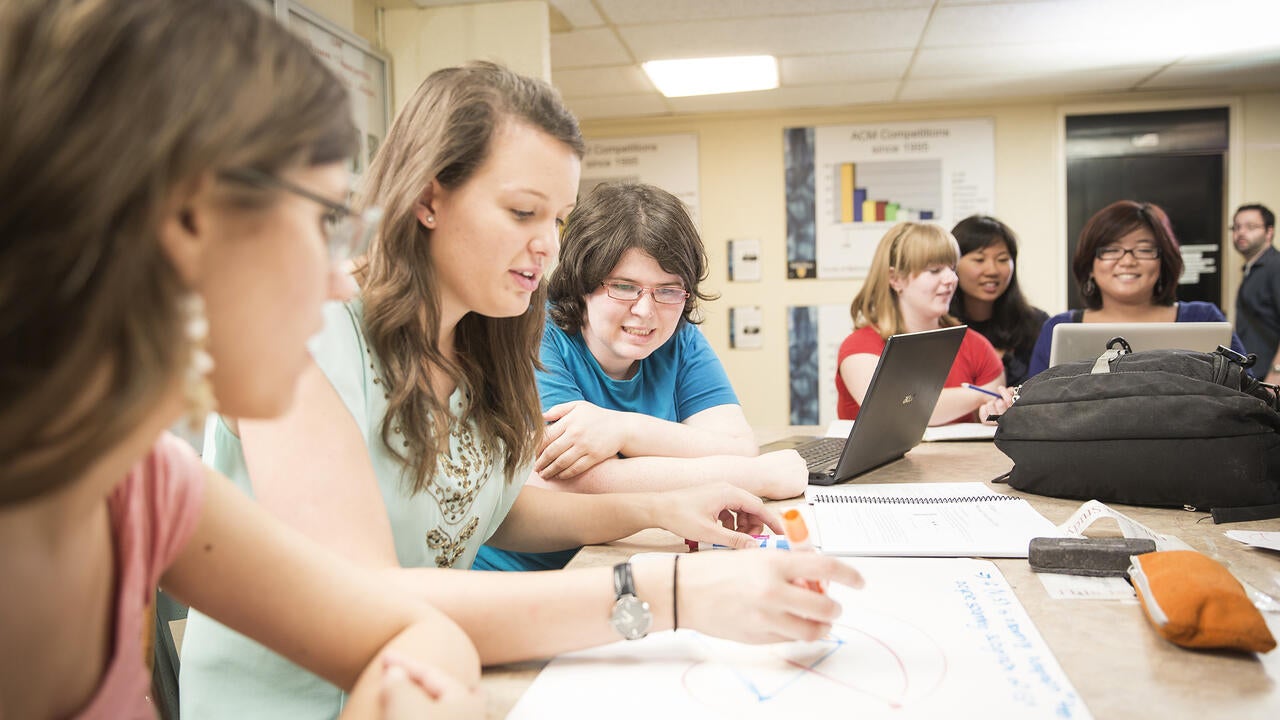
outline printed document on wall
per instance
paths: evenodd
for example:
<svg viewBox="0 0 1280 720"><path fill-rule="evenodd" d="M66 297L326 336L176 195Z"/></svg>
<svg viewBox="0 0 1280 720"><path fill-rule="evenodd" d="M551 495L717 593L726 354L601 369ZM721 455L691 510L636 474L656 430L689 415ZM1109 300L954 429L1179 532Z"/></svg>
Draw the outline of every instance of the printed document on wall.
<svg viewBox="0 0 1280 720"><path fill-rule="evenodd" d="M994 212L994 120L990 118L964 119L815 127L813 138L813 187L816 277L824 279L865 277L877 244L889 228L901 221L933 222L950 229L957 221L975 213Z"/></svg>

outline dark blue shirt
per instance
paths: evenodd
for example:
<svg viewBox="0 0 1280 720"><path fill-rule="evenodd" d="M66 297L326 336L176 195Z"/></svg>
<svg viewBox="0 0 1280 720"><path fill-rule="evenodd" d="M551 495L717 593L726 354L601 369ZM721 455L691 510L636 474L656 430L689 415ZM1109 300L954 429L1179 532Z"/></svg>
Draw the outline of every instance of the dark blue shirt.
<svg viewBox="0 0 1280 720"><path fill-rule="evenodd" d="M1272 366L1280 343L1280 252L1269 246L1254 262L1248 273L1241 282L1236 301L1236 331L1248 352L1257 354L1257 362L1252 371L1259 378L1264 377Z"/></svg>

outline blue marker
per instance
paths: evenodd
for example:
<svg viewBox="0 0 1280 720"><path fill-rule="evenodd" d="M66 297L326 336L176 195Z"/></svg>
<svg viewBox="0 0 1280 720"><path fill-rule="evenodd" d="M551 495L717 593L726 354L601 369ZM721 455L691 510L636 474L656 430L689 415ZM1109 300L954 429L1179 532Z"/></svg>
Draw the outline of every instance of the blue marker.
<svg viewBox="0 0 1280 720"><path fill-rule="evenodd" d="M758 547L763 548L770 548L786 550L790 549L789 543L785 537L766 535L752 535L758 542ZM689 552L695 552L701 550L727 550L734 549L729 546L685 539L685 543L689 548Z"/></svg>
<svg viewBox="0 0 1280 720"><path fill-rule="evenodd" d="M965 382L966 383L961 383L961 387L965 388L985 394L998 399L1004 399L1003 396L996 392Z"/></svg>

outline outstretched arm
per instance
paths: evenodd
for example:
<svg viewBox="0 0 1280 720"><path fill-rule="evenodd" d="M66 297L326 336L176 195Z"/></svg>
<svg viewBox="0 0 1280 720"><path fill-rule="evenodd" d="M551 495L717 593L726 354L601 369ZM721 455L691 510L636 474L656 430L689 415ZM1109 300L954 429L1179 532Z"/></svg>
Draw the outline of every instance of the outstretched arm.
<svg viewBox="0 0 1280 720"><path fill-rule="evenodd" d="M191 539L161 580L162 586L176 598L268 647L339 686L353 691L350 703L352 717L376 717L381 670L376 657L386 648L424 665L439 668L473 689L479 680L479 660L473 645L457 625L418 597L398 591L382 571L357 567L319 548L266 513L221 476L209 470L200 518ZM441 717L469 717L477 704L450 693L454 715L441 711Z"/></svg>
<svg viewBox="0 0 1280 720"><path fill-rule="evenodd" d="M821 639L840 614L840 606L829 597L794 584L797 579L818 579L861 588L863 580L852 566L833 557L812 553L752 549L733 552L709 552L681 555L677 582L672 559L660 557L633 563L637 596L651 605L655 632L673 628L673 588L677 594L679 626L712 635L752 643ZM467 630L486 665L534 659L617 641L621 636L607 623L615 598L609 566L574 570L510 573L424 569L406 571L398 575L404 589L423 595Z"/></svg>

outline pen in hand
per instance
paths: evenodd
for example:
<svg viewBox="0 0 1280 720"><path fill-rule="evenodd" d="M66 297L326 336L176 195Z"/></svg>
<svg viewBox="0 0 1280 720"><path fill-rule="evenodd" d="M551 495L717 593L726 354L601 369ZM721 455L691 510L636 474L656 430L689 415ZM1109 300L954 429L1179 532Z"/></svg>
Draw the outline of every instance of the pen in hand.
<svg viewBox="0 0 1280 720"><path fill-rule="evenodd" d="M817 552L809 538L809 533L803 517L797 508L792 508L785 511L782 516L785 534L791 550L797 551ZM803 580L804 584L809 589L821 593L825 593L825 582L818 580Z"/></svg>
<svg viewBox="0 0 1280 720"><path fill-rule="evenodd" d="M1002 395L998 393L988 389L965 382L959 385L964 388L978 392L999 399L1004 399Z"/></svg>

